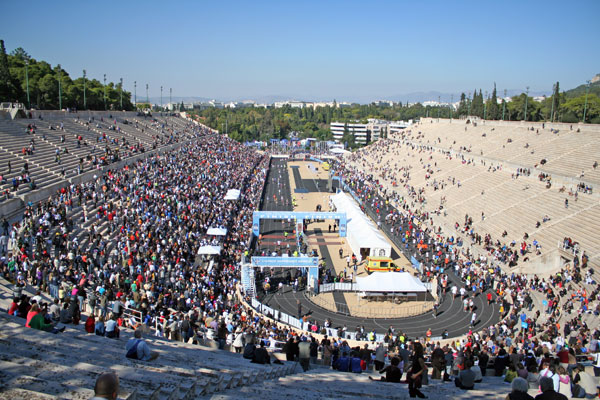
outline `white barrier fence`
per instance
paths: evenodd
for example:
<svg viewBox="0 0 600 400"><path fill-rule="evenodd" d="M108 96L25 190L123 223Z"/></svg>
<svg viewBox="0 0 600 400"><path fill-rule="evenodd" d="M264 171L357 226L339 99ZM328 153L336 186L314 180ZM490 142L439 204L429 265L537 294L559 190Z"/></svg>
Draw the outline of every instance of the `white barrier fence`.
<svg viewBox="0 0 600 400"><path fill-rule="evenodd" d="M302 330L310 332L310 323L305 323L301 320L262 304L258 300L253 298L251 304L254 309L262 314L266 315L280 322ZM346 332L340 337L337 329L325 328L327 336L336 338L356 340L356 332ZM376 341L383 341L385 334L376 334Z"/></svg>

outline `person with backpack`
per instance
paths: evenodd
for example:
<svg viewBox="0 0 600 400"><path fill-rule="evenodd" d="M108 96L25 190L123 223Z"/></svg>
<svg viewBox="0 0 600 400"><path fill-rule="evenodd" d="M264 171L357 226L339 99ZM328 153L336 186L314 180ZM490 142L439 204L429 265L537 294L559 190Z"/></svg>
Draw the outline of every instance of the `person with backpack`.
<svg viewBox="0 0 600 400"><path fill-rule="evenodd" d="M151 351L149 347L146 342L142 338L142 331L139 329L137 329L134 334L134 338L130 339L127 343L125 347L127 352L126 357L131 359L135 359L143 361L151 361L157 358L159 355L156 351Z"/></svg>

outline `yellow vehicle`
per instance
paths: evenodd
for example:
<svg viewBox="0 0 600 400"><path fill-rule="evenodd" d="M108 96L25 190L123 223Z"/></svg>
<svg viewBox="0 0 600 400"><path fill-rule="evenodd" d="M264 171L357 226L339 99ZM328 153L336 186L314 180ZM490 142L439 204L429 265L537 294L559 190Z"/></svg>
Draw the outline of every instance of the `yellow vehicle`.
<svg viewBox="0 0 600 400"><path fill-rule="evenodd" d="M395 264L391 258L383 257L367 257L367 262L365 268L368 274L376 271L385 272L390 272L388 271L396 272L400 271L401 267Z"/></svg>
<svg viewBox="0 0 600 400"><path fill-rule="evenodd" d="M330 164L327 162L323 162L321 165L322 169L325 171L329 171L330 168Z"/></svg>

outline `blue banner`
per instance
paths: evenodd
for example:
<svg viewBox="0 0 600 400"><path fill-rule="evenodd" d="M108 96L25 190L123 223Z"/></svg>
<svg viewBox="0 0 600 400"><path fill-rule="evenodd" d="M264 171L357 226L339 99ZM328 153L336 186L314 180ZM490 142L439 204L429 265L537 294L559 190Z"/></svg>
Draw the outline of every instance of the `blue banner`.
<svg viewBox="0 0 600 400"><path fill-rule="evenodd" d="M255 267L318 267L319 263L319 257L251 257L251 265Z"/></svg>
<svg viewBox="0 0 600 400"><path fill-rule="evenodd" d="M411 260L410 260L414 268L421 272L422 272L420 268L420 264L418 260L413 256L411 256Z"/></svg>

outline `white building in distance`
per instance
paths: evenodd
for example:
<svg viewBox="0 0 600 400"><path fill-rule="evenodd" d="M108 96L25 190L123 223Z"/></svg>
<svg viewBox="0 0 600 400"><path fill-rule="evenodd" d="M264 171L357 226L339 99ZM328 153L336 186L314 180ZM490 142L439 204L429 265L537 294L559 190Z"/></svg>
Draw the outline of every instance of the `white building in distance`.
<svg viewBox="0 0 600 400"><path fill-rule="evenodd" d="M343 142L343 137L346 132L354 136L354 142L362 146L377 140L388 135L390 125L395 127L393 129L403 129L411 124L401 121L389 122L389 121L374 119L368 119L366 124L357 122L353 123L335 122L330 122L330 129L335 140L339 142Z"/></svg>

